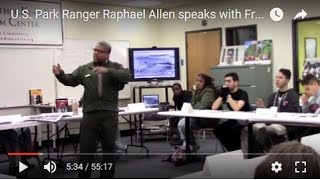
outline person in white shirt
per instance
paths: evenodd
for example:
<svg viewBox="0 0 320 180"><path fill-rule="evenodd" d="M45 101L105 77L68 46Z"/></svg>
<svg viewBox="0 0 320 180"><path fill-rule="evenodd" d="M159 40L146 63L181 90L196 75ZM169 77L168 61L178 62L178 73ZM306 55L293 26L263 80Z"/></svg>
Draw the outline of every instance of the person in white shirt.
<svg viewBox="0 0 320 180"><path fill-rule="evenodd" d="M304 89L304 93L301 97L302 105L302 113L307 113L320 114L320 83L318 79L313 75L312 74L308 74L302 79L301 84L303 85ZM312 127L297 127L296 134L296 139L300 139L301 137L318 133L320 133L320 128Z"/></svg>

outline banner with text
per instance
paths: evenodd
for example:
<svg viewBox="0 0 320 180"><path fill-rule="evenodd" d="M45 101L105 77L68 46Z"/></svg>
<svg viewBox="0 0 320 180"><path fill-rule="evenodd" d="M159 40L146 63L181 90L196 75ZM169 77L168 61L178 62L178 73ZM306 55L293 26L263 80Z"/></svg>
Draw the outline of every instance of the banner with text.
<svg viewBox="0 0 320 180"><path fill-rule="evenodd" d="M10 1L6 0L1 2L0 7L0 45L33 45L37 46L41 45L50 46L61 46L63 43L63 34L62 19L58 18L50 18L49 14L41 16L36 17L37 11L50 12L55 13L53 12L60 13L61 11L61 3L55 2L28 1Z"/></svg>

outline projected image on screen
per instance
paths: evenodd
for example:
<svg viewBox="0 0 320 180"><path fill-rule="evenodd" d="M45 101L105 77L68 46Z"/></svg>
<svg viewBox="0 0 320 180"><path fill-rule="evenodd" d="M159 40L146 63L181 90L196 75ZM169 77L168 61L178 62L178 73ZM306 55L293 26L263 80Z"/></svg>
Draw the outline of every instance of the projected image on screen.
<svg viewBox="0 0 320 180"><path fill-rule="evenodd" d="M129 67L132 74L132 78L131 81L149 81L147 82L155 81L159 82L165 80L180 80L179 53L179 48L173 47L165 47L163 48L129 48L128 53L129 51Z"/></svg>
<svg viewBox="0 0 320 180"><path fill-rule="evenodd" d="M152 51L148 50L150 51L138 51L134 52L134 60L135 62L134 73L137 78L147 78L168 77L174 77L175 75L175 59L174 52L173 50L169 50L161 51L161 54L160 52L156 50Z"/></svg>

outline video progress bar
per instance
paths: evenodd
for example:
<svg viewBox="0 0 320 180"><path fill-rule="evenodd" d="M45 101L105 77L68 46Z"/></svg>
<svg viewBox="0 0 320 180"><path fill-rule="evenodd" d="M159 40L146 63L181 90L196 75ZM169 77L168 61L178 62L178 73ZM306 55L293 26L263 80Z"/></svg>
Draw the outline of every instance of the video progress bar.
<svg viewBox="0 0 320 180"><path fill-rule="evenodd" d="M10 152L9 151L8 156L48 156L48 155L52 156L56 155L61 156L61 155L66 156L71 156L92 155L96 156L109 155L141 155L145 156L145 152L137 152L129 153L131 152L125 153L126 152L104 153L57 153L51 152L53 153L34 152ZM310 155L314 155L311 153L268 153L271 155L280 155L293 156ZM227 155L238 155L236 156L242 155L240 156L247 155L266 155L263 153L231 153ZM153 156L162 155L160 156L167 155L171 155L172 153L173 152L168 152L166 153L149 153L150 156L155 155ZM210 152L198 152L197 155L214 155L214 153ZM195 153L184 153L186 156L186 154L191 155L195 155ZM217 153L215 154L219 154L221 153Z"/></svg>

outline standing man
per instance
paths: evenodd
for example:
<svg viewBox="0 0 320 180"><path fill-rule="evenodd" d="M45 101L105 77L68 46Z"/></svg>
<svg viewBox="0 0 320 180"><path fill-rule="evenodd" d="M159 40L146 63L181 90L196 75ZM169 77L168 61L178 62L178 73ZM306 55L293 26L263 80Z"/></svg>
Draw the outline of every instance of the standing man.
<svg viewBox="0 0 320 180"><path fill-rule="evenodd" d="M288 87L291 77L291 71L288 69L280 69L276 75L276 79L275 83L278 90L269 96L266 104L262 99L258 98L256 102L256 108L264 108L277 107L278 112L292 112L296 113L299 112L299 96L294 89ZM295 127L288 126L286 127L282 125L277 124L273 124L267 125L263 123L258 123L253 125L253 128L255 135L258 147L256 147L258 152L259 151L267 152L275 145L283 142L288 138L285 136L289 135L289 139L294 139ZM247 152L248 145L247 144L247 133L244 129L242 132L242 148L243 152Z"/></svg>
<svg viewBox="0 0 320 180"><path fill-rule="evenodd" d="M225 103L230 111L249 111L250 109L249 100L247 92L239 88L239 78L237 74L232 72L225 75L224 84L224 88L222 88L219 96L212 105L212 110L218 110ZM240 136L243 125L239 124L239 122L235 120L228 120L220 124L214 129L214 133L227 150L230 151L240 149Z"/></svg>
<svg viewBox="0 0 320 180"><path fill-rule="evenodd" d="M122 89L124 85L130 80L130 73L128 69L124 69L122 65L118 63L109 61L111 46L106 42L100 40L93 49L93 61L79 67L70 74L65 74L59 64L57 66L53 65L53 73L60 82L65 85L74 87L80 84L84 87L83 102L83 119L81 123L80 136L80 162L83 166L83 169L79 173L79 178L90 178L91 172L91 166L93 166L94 158L94 153L96 153L96 143L100 137L101 139L103 150L103 168L100 175L101 178L113 178L115 170L114 157L115 144L118 125L118 91ZM85 170L86 165L90 166Z"/></svg>

